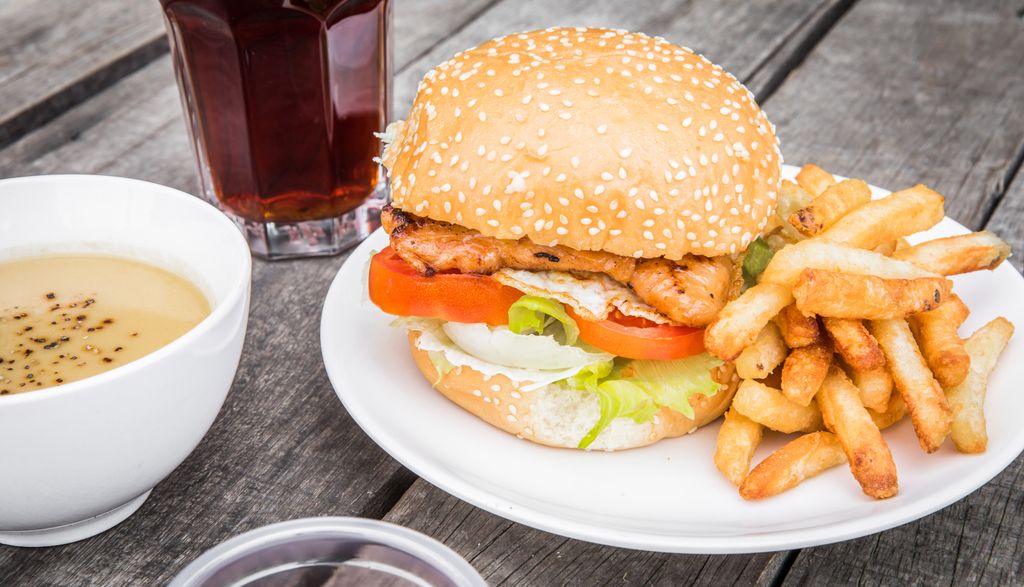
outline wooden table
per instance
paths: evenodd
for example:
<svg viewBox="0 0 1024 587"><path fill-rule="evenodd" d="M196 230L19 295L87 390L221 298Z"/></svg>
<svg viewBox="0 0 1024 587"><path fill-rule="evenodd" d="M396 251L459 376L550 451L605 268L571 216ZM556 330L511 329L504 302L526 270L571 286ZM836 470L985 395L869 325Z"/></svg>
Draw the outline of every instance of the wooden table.
<svg viewBox="0 0 1024 587"><path fill-rule="evenodd" d="M458 501L401 467L360 431L337 400L321 366L318 331L321 301L343 257L255 264L251 318L241 366L222 413L201 445L153 494L137 514L104 535L62 547L32 550L0 547L0 585L161 585L202 552L229 537L264 524L305 516L342 515L381 518L425 532L454 548L494 584L884 584L1019 584L1024 582L1024 459L1020 458L994 480L964 500L912 524L850 542L786 552L730 556L672 555L612 548L559 537L510 522ZM395 115L406 113L420 76L452 53L503 33L552 25L609 25L648 32L694 48L730 70L751 87L778 128L787 162L811 162L894 189L922 181L947 196L947 213L972 229L990 228L1024 251L1024 68L1024 0L643 0L394 0ZM70 172L136 177L196 192L196 171L187 138L157 2L137 0L48 1L0 1L0 177Z"/></svg>

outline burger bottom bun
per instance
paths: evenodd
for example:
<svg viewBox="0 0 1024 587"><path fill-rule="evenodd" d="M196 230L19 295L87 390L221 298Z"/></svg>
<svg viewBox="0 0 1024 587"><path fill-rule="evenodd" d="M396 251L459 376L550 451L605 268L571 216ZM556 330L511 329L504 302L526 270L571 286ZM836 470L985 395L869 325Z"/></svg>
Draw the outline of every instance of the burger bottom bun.
<svg viewBox="0 0 1024 587"><path fill-rule="evenodd" d="M429 358L428 352L417 347L419 332L409 331L409 338L412 354L418 368L437 390L460 407L490 424L517 437L552 447L577 448L580 441L599 419L599 401L595 394L573 390L557 385L550 385L531 391L521 391L522 385L502 375L487 376L469 367L460 366L440 375ZM617 418L598 436L588 449L611 451L642 447L666 438L682 436L716 419L726 410L737 388L738 378L729 362L714 371L713 376L724 387L711 397L696 394L689 399L696 415L692 420L671 409L663 408L648 422L639 425L629 418Z"/></svg>

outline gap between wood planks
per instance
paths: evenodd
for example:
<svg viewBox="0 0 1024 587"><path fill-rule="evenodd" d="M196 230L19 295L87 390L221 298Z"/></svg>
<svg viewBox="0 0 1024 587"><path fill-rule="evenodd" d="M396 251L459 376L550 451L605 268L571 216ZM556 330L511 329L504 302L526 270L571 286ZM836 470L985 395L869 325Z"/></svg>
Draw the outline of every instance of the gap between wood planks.
<svg viewBox="0 0 1024 587"><path fill-rule="evenodd" d="M1004 175L1003 179L999 182L993 191L990 204L982 215L979 230L987 228L995 212L1004 198L1009 188L1017 177L1024 162L1024 140L1017 147ZM1024 20L1024 7L1018 13Z"/></svg>
<svg viewBox="0 0 1024 587"><path fill-rule="evenodd" d="M59 92L31 106L4 123L0 125L0 149L5 147L89 99L164 55L170 49L166 37L162 35L152 39L99 69L91 75L79 79Z"/></svg>

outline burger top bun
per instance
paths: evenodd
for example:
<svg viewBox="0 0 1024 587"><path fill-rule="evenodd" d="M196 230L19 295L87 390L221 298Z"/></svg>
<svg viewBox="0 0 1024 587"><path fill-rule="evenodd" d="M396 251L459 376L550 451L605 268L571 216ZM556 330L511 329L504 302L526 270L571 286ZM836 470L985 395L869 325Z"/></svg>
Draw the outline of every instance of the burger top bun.
<svg viewBox="0 0 1024 587"><path fill-rule="evenodd" d="M459 406L495 427L521 438L543 445L565 448L577 448L580 441L598 420L600 413L599 400L595 394L553 385L527 392L504 375L487 376L469 367L461 366L441 375L434 367L427 352L417 347L418 332L409 331L410 349L418 368L440 393ZM666 438L682 436L718 418L728 407L739 381L730 362L713 371L713 376L722 386L717 393L709 397L697 394L689 399L694 412L693 420L669 408L662 408L651 421L639 424L628 418L617 418L608 425L588 448L592 450L620 450L645 446Z"/></svg>
<svg viewBox="0 0 1024 587"><path fill-rule="evenodd" d="M474 229L488 236L506 239L529 238L532 242L637 257L679 259L688 253L713 257L742 251L765 226L774 210L781 160L774 130L748 90L723 69L701 56L659 38L616 30L577 28L551 28L498 38L459 54L426 74L407 120L390 126L382 162L391 174L393 205L414 214Z"/></svg>

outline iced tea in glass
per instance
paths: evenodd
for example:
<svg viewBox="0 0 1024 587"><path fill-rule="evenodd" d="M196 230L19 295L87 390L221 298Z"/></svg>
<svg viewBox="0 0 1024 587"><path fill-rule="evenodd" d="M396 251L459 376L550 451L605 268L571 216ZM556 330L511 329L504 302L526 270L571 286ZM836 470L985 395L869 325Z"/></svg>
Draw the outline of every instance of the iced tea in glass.
<svg viewBox="0 0 1024 587"><path fill-rule="evenodd" d="M390 93L389 35L390 11L388 0L162 0L179 85L198 165L202 193L241 225L254 253L270 259L336 253L360 241L374 229L387 189L373 158L380 153L380 143L372 134L383 130L387 122Z"/></svg>

